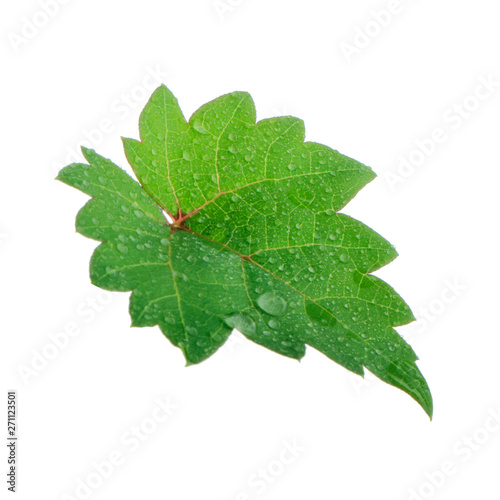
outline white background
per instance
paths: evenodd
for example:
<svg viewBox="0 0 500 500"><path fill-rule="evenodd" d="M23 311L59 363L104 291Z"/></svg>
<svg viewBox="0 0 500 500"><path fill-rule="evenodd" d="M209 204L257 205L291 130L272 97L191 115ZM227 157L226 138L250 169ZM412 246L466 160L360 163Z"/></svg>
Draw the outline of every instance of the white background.
<svg viewBox="0 0 500 500"><path fill-rule="evenodd" d="M2 401L8 390L18 390L19 500L84 498L83 480L93 484L88 498L205 500L292 499L393 500L499 498L500 424L490 415L499 415L498 243L500 102L499 9L493 0L400 0L322 0L225 0L167 1L71 0L52 4L50 19L37 0L4 2L1 8L1 116L0 244ZM181 352L168 343L157 328L130 329L127 294L103 293L88 282L88 261L96 243L74 232L74 217L87 197L54 180L58 168L73 160L69 152L86 143L125 167L120 136L138 137L137 118L153 88L162 81L176 94L186 117L206 101L233 90L249 90L256 103L258 119L288 113L305 119L307 139L324 143L371 166L379 175L343 211L367 223L395 244L401 257L377 273L397 289L412 307L420 321L398 330L415 348L436 402L432 423L410 397L368 375L363 381L311 349L301 363L279 356L237 336L203 365L185 368ZM123 460L102 482L92 466L120 453ZM157 398L168 398L177 408L165 422L155 424ZM54 335L73 327L79 330L55 353ZM149 433L135 450L129 434L142 425ZM7 450L2 444L0 471L5 479ZM429 145L435 129L442 129L441 144ZM427 144L428 156L416 153L418 139ZM395 13L375 19L374 14L391 7ZM412 158L413 167L400 168L401 158ZM488 93L480 79L496 82ZM286 451L286 444L297 448L296 456ZM0 434L6 435L5 415ZM8 486L2 478L2 496Z"/></svg>

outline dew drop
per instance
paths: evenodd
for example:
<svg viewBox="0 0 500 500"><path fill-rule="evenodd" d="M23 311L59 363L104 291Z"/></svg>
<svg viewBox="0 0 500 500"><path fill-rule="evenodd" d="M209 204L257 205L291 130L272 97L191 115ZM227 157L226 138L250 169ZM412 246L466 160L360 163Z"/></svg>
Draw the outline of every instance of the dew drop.
<svg viewBox="0 0 500 500"><path fill-rule="evenodd" d="M260 308L265 312L273 316L282 316L285 314L287 307L287 302L281 297L273 292L269 292L262 295L257 299L257 303Z"/></svg>
<svg viewBox="0 0 500 500"><path fill-rule="evenodd" d="M256 324L252 318L246 314L242 313L237 313L230 316L223 318L223 320L228 326L237 330L241 333L245 335L254 335L256 332Z"/></svg>
<svg viewBox="0 0 500 500"><path fill-rule="evenodd" d="M204 134L208 134L208 130L207 129L200 120L195 120L192 126L195 130L200 133L206 135Z"/></svg>
<svg viewBox="0 0 500 500"><path fill-rule="evenodd" d="M128 254L129 249L128 248L127 246L122 243L118 243L116 248L117 248L118 251L123 254Z"/></svg>
<svg viewBox="0 0 500 500"><path fill-rule="evenodd" d="M344 253L340 255L339 258L341 262L346 263L349 261L349 256L346 254Z"/></svg>
<svg viewBox="0 0 500 500"><path fill-rule="evenodd" d="M275 330L277 330L281 327L281 323L276 319L271 319L268 323L269 327Z"/></svg>

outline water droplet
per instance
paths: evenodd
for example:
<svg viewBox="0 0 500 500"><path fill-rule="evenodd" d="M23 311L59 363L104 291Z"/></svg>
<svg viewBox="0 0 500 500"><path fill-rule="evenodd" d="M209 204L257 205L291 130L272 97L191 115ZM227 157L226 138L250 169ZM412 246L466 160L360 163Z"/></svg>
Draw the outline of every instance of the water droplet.
<svg viewBox="0 0 500 500"><path fill-rule="evenodd" d="M256 324L252 318L246 314L242 313L238 313L227 317L223 318L223 320L229 327L237 329L241 333L245 335L254 335L256 332Z"/></svg>
<svg viewBox="0 0 500 500"><path fill-rule="evenodd" d="M123 254L128 254L129 249L128 248L127 246L122 243L118 243L116 248L117 248L118 251Z"/></svg>
<svg viewBox="0 0 500 500"><path fill-rule="evenodd" d="M281 323L277 320L275 319L271 319L268 323L269 327L275 330L277 330L281 327Z"/></svg>
<svg viewBox="0 0 500 500"><path fill-rule="evenodd" d="M173 276L174 274L174 278L178 281L180 280L185 282L189 281L189 279L187 275L183 273L175 271L174 270Z"/></svg>
<svg viewBox="0 0 500 500"><path fill-rule="evenodd" d="M346 263L349 261L349 256L346 254L344 253L340 255L339 258L341 262Z"/></svg>
<svg viewBox="0 0 500 500"><path fill-rule="evenodd" d="M185 150L183 153L183 158L187 161L192 161L194 157L194 155L189 151Z"/></svg>
<svg viewBox="0 0 500 500"><path fill-rule="evenodd" d="M262 295L257 299L257 303L260 308L267 313L273 316L282 316L285 314L287 307L287 302L281 297L273 292L269 292Z"/></svg>
<svg viewBox="0 0 500 500"><path fill-rule="evenodd" d="M195 120L192 125L194 129L198 132L202 134L208 134L208 131L206 126L199 120Z"/></svg>

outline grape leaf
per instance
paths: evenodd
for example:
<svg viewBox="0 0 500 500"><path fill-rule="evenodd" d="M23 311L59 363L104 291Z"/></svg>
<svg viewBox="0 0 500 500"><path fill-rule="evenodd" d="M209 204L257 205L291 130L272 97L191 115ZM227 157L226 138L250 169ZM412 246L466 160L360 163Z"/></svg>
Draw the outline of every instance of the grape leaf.
<svg viewBox="0 0 500 500"><path fill-rule="evenodd" d="M183 352L188 364L199 363L215 353L235 328L254 342L283 355L297 359L303 358L307 344L353 372L363 376L364 366L382 380L407 392L432 416L432 399L426 382L415 363L418 357L393 328L414 321L413 313L398 294L385 282L370 274L398 256L392 245L363 223L338 212L376 175L370 168L326 146L305 141L304 123L291 115L256 121L254 102L247 92L235 92L222 96L200 107L187 122L174 95L163 85L156 90L140 116L140 140L123 139L126 156L139 182L134 181L123 169L89 149L82 148L88 164L74 163L62 169L57 178L93 197L78 213L76 227L82 235L102 242L92 255L90 266L91 283L107 290L131 291L130 312L133 327L158 325L166 337Z"/></svg>

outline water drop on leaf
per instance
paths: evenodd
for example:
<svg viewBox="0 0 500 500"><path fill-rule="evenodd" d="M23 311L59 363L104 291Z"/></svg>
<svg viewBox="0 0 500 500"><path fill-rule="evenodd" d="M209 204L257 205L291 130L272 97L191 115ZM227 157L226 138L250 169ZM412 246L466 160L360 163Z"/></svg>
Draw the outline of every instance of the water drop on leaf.
<svg viewBox="0 0 500 500"><path fill-rule="evenodd" d="M349 260L349 256L347 254L343 253L339 256L340 261L344 263L347 263Z"/></svg>
<svg viewBox="0 0 500 500"><path fill-rule="evenodd" d="M223 320L228 326L237 330L242 334L250 336L256 334L256 323L251 317L244 313L237 313L230 316L223 318Z"/></svg>
<svg viewBox="0 0 500 500"><path fill-rule="evenodd" d="M128 254L129 250L127 246L122 243L118 243L116 247L119 252L123 254Z"/></svg>
<svg viewBox="0 0 500 500"><path fill-rule="evenodd" d="M273 292L268 292L258 297L257 302L258 306L265 312L273 316L282 316L286 313L287 307L287 302L282 297L278 295Z"/></svg>

